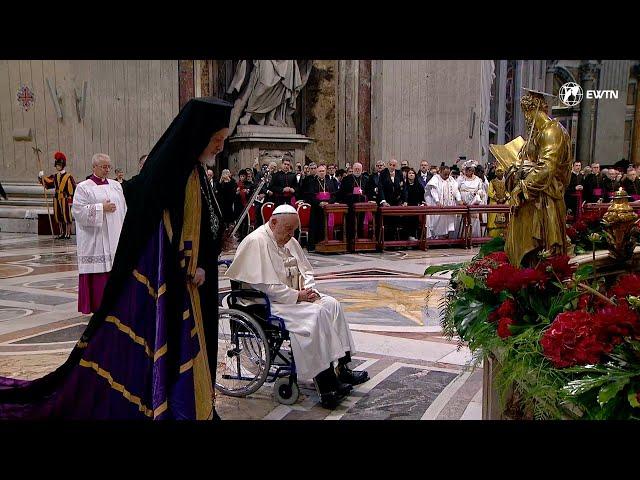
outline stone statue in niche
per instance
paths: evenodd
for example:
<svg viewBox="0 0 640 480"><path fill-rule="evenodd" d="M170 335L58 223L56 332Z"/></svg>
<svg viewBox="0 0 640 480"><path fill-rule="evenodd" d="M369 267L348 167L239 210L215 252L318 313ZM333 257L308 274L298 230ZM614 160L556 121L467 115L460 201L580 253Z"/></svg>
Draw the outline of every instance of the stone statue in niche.
<svg viewBox="0 0 640 480"><path fill-rule="evenodd" d="M288 127L294 127L293 114L296 108L296 99L307 81L312 67L312 60L241 60L237 66L227 93L239 92L239 96L236 100L231 114L230 131L234 131L238 123L246 126L252 119L257 125Z"/></svg>

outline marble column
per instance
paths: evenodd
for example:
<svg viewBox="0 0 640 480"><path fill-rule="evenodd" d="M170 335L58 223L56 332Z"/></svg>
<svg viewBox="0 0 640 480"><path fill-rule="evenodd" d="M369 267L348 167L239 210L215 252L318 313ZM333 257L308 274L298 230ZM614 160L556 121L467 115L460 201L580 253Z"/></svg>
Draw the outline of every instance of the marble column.
<svg viewBox="0 0 640 480"><path fill-rule="evenodd" d="M179 75L178 79L179 83L179 108L181 109L189 100L195 96L194 60L179 60Z"/></svg>
<svg viewBox="0 0 640 480"><path fill-rule="evenodd" d="M598 100L596 113L594 149L593 154L595 159L604 163L612 164L628 156L624 146L625 138L624 138L627 107L626 100L631 64L631 60L603 60L597 89L619 91L618 99L606 98Z"/></svg>
<svg viewBox="0 0 640 480"><path fill-rule="evenodd" d="M360 60L358 74L358 162L362 164L364 171L372 171L370 159L371 145L371 60Z"/></svg>
<svg viewBox="0 0 640 480"><path fill-rule="evenodd" d="M545 79L545 84L544 91L547 93L553 93L554 82L554 78L556 67L556 61L548 61L547 64Z"/></svg>
<svg viewBox="0 0 640 480"><path fill-rule="evenodd" d="M579 125L577 156L576 160L580 160L584 164L590 164L593 160L593 131L595 115L596 100L592 99L586 99L586 95L580 105ZM580 65L580 84L583 90L583 94L588 90L597 88L597 82L600 65L592 62L588 62Z"/></svg>

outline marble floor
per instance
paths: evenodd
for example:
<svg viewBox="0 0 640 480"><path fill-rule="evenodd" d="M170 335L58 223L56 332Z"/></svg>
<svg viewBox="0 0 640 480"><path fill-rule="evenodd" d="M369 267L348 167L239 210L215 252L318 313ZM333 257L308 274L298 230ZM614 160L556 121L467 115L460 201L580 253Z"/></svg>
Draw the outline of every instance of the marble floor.
<svg viewBox="0 0 640 480"><path fill-rule="evenodd" d="M295 405L280 405L273 397L272 385L266 384L248 398L217 397L218 411L223 419L319 420L402 419L422 420L435 419L475 420L481 418L482 392L482 369L468 367L471 357L467 348L443 337L439 324L438 303L447 283L447 277L424 277L423 272L428 265L464 261L476 253L477 249L438 248L426 251L408 250L361 254L330 255L310 254L320 290L341 300L358 349L353 361L353 368L368 370L371 380L355 388L346 400L333 411L322 408L312 384L300 384L301 397ZM36 235L0 233L0 375L27 379L36 378L54 369L62 363L87 324L88 316L77 313L77 275L75 240L56 240ZM221 296L231 288L222 268L219 274ZM232 258L232 253L222 257Z"/></svg>

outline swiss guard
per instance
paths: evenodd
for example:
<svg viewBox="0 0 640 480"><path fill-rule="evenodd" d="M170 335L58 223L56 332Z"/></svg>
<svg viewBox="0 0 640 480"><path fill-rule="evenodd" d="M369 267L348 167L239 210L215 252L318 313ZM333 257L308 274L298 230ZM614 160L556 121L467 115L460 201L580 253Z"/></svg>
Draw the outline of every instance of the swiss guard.
<svg viewBox="0 0 640 480"><path fill-rule="evenodd" d="M55 220L58 224L59 228L59 233L58 239L71 239L71 233L72 220L71 211L71 205L76 185L74 178L65 170L66 164L66 156L60 151L54 153L54 166L57 172L45 177L43 171L40 171L38 175L39 182L47 189L55 188L54 207Z"/></svg>

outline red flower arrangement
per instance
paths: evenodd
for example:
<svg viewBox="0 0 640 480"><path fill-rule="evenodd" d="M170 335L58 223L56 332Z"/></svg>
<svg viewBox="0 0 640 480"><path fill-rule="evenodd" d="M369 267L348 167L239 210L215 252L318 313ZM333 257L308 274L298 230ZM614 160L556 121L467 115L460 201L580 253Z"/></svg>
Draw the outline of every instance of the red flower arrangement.
<svg viewBox="0 0 640 480"><path fill-rule="evenodd" d="M569 265L570 257L566 255L560 255L549 258L538 265L537 270L546 273L549 268L555 273L560 280L570 279L575 270L575 266Z"/></svg>
<svg viewBox="0 0 640 480"><path fill-rule="evenodd" d="M490 273L501 266L509 263L508 256L503 252L494 252L470 264L466 269L466 273L477 278L486 279Z"/></svg>
<svg viewBox="0 0 640 480"><path fill-rule="evenodd" d="M500 319L497 330L497 333L500 338L504 338L508 337L512 335L512 333L509 328L509 325L515 324L514 323L513 319L508 317L504 317Z"/></svg>
<svg viewBox="0 0 640 480"><path fill-rule="evenodd" d="M504 290L514 293L527 286L533 284L537 284L542 287L548 279L547 274L539 270L528 268L520 269L509 264L505 264L500 266L489 274L487 278L486 284L494 293L498 293Z"/></svg>
<svg viewBox="0 0 640 480"><path fill-rule="evenodd" d="M615 285L610 288L609 293L610 296L614 296L618 299L625 299L628 295L636 296L640 296L640 275L636 274L623 274L618 279Z"/></svg>
<svg viewBox="0 0 640 480"><path fill-rule="evenodd" d="M613 346L599 341L591 314L583 311L561 312L544 334L540 342L545 356L551 360L555 367L560 368L581 364L599 363L603 354L612 350Z"/></svg>
<svg viewBox="0 0 640 480"><path fill-rule="evenodd" d="M494 311L488 316L488 321L492 323L496 322L500 320L505 317L512 318L516 315L517 311L517 303L512 299L508 298Z"/></svg>
<svg viewBox="0 0 640 480"><path fill-rule="evenodd" d="M623 337L640 335L640 318L638 314L635 310L631 309L626 301L621 301L619 305L615 306L609 305L602 308L593 316L593 320L597 327L599 339L604 342L609 342L615 345L622 343Z"/></svg>
<svg viewBox="0 0 640 480"><path fill-rule="evenodd" d="M631 336L640 336L640 317L636 311L631 309L625 301L616 306L609 305L602 308L594 314L581 310L560 313L545 332L540 342L545 356L550 359L556 368L562 368L580 364L595 364L601 362L603 354L611 352L614 347L622 342L624 337ZM579 305L587 300L579 301Z"/></svg>

